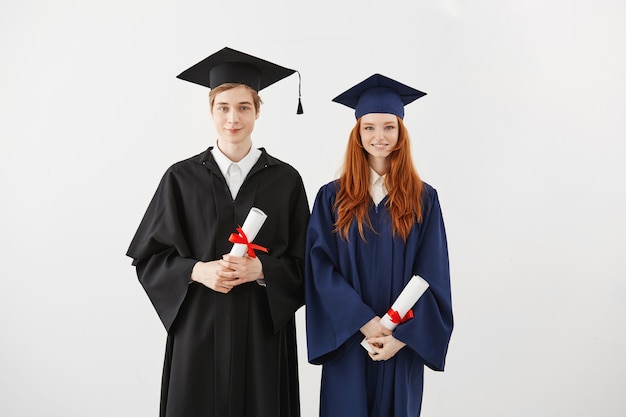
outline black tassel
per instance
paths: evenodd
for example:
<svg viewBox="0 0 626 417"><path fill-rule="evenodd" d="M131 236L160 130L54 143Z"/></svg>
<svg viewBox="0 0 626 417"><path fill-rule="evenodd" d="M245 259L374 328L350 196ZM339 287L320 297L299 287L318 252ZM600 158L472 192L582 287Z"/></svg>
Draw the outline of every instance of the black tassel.
<svg viewBox="0 0 626 417"><path fill-rule="evenodd" d="M299 72L297 70L296 72L298 73L299 81L299 96L298 101L297 114L303 114L303 107L301 101L301 76Z"/></svg>

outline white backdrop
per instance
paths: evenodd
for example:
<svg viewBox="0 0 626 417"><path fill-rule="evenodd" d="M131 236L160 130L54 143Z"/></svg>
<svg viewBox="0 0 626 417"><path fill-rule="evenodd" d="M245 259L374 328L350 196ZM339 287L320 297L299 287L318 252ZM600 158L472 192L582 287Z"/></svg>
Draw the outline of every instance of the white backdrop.
<svg viewBox="0 0 626 417"><path fill-rule="evenodd" d="M226 45L301 71L304 115L296 116L297 75L261 92L265 103L252 140L296 167L303 175L311 203L319 186L335 178L354 119L352 111L329 100L376 71L429 93L406 109L405 120L412 134L415 159L422 178L438 189L448 230L456 324L444 373L426 372L423 417L581 416L625 416L626 352L626 247L625 136L626 4L622 0L434 1L319 1L304 3L276 0L227 2L122 0L88 1L3 0L0 4L0 255L2 278L0 292L0 384L2 416L157 416L165 332L124 253L163 172L172 163L202 151L215 141L205 89L174 78L180 71ZM298 314L303 417L317 416L320 369L306 363L303 308Z"/></svg>

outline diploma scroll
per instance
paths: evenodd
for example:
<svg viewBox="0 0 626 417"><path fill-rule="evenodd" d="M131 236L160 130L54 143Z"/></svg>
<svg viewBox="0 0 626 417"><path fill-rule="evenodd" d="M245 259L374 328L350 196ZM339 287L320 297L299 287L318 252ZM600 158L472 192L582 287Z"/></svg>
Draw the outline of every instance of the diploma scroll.
<svg viewBox="0 0 626 417"><path fill-rule="evenodd" d="M241 228L238 228L239 234L232 233L229 241L234 243L229 255L240 256L244 256L247 252L250 257L255 257L254 253L254 249L258 249L268 251L265 248L251 243L266 220L267 216L263 211L255 207L252 207Z"/></svg>
<svg viewBox="0 0 626 417"><path fill-rule="evenodd" d="M393 331L399 323L400 324L407 317L407 313L412 313L411 309L427 289L430 285L425 280L418 275L414 275L402 291L386 314L380 319L380 324L389 330ZM371 347L364 337L361 343L362 346L371 353L374 353Z"/></svg>

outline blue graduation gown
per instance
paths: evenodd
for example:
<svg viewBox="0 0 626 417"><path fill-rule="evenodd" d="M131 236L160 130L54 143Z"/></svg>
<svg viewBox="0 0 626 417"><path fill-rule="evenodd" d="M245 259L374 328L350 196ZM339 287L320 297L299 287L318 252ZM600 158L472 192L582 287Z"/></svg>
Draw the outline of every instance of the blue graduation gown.
<svg viewBox="0 0 626 417"><path fill-rule="evenodd" d="M333 209L338 183L332 182L319 189L308 226L305 268L305 288L308 359L310 363L323 365L321 387L320 416L384 417L415 417L420 415L423 384L423 366L442 372L453 325L448 254L444 224L436 190L424 182L423 221L414 226L405 242L399 237L393 237L389 212L385 206L386 198L376 207L373 202L369 214L374 230L365 229L365 241L361 239L356 224L351 225L348 241L344 241L333 230L337 215ZM431 285L413 308L414 318L397 327L393 336L406 344L392 359L378 362L372 361L360 343L364 336L358 330L375 316L383 317L412 276L418 274Z"/></svg>

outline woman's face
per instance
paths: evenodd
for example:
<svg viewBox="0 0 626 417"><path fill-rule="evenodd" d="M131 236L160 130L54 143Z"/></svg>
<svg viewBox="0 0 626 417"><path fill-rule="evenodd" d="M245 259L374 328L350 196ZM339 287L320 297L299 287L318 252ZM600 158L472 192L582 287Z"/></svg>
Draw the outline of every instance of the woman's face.
<svg viewBox="0 0 626 417"><path fill-rule="evenodd" d="M215 97L211 112L218 135L220 140L233 144L243 143L251 140L251 136L258 113L255 109L254 100L251 91L245 86L241 85L234 88L229 89L219 93Z"/></svg>
<svg viewBox="0 0 626 417"><path fill-rule="evenodd" d="M384 161L397 146L399 134L399 127L396 115L383 113L370 113L362 116L359 131L362 145L368 154L368 160L371 164L376 161L379 162Z"/></svg>

